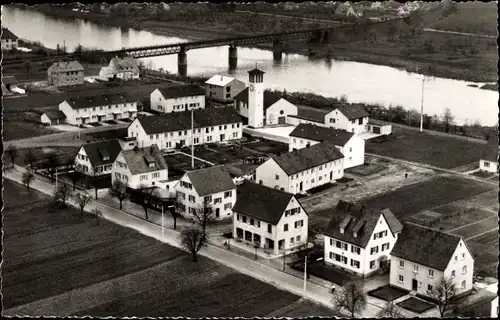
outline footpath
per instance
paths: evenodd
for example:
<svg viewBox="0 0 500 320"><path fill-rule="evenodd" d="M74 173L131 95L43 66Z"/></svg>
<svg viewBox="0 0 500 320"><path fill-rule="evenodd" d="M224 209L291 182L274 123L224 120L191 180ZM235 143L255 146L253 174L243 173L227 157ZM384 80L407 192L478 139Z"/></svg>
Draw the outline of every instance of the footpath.
<svg viewBox="0 0 500 320"><path fill-rule="evenodd" d="M230 251L219 244L210 243L207 247L199 252L199 254L230 267L240 272L317 303L333 308L332 296L328 282L323 280L311 278L307 283L305 292L304 289L303 273L290 274L271 266L272 262L265 262L266 259L253 259L251 253L243 253L233 247ZM126 211L120 210L118 204L102 197L93 201L86 207L86 211L91 211L96 208L100 210L103 218L125 227L131 228L143 234L178 248L181 248L179 237L180 231L167 228L162 228L161 215L150 209L149 220L144 220L144 212L140 206L127 206ZM362 317L375 317L387 303L367 295L367 305L363 313ZM55 187L48 179L36 175L31 185L32 188L53 197ZM14 169L10 168L3 172L3 177L22 184L22 175L26 170L16 165ZM164 219L165 226L173 227L173 219L165 214ZM178 230L190 223L186 220L177 219L177 226ZM381 284L372 283L370 286L363 288L368 291ZM402 310L405 316L413 317L418 315ZM66 203L76 207L74 200L70 199ZM217 225L213 231L217 232ZM336 312L332 309L332 315Z"/></svg>

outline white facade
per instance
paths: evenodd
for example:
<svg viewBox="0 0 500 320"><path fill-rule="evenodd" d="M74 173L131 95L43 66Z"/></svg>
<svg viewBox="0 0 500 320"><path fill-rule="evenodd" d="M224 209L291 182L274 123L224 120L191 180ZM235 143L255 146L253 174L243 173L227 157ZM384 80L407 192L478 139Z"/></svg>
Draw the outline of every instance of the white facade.
<svg viewBox="0 0 500 320"><path fill-rule="evenodd" d="M493 173L498 173L498 162L494 162L487 160L480 160L480 170L481 170Z"/></svg>
<svg viewBox="0 0 500 320"><path fill-rule="evenodd" d="M498 296L491 301L491 306L490 317L493 318L498 318L499 308L498 302L499 300Z"/></svg>
<svg viewBox="0 0 500 320"><path fill-rule="evenodd" d="M40 118L40 122L43 124L47 125L51 126L50 125L54 124L54 125L66 123L64 119L54 119L54 122L53 124L51 119L46 115L48 114L43 113Z"/></svg>
<svg viewBox="0 0 500 320"><path fill-rule="evenodd" d="M343 159L339 159L311 168L290 176L277 164L275 160L270 158L256 169L256 182L260 183L262 181L263 185L273 188L277 188L293 194L304 192L308 190L336 180L342 178L344 172L343 163Z"/></svg>
<svg viewBox="0 0 500 320"><path fill-rule="evenodd" d="M145 173L138 173L132 174L121 152L120 153L115 160L112 166L112 184L116 179L121 180L124 184L133 189L137 189L140 185L144 185L148 187L161 185L162 181L168 181L168 169L164 169Z"/></svg>
<svg viewBox="0 0 500 320"><path fill-rule="evenodd" d="M76 171L83 173L87 175L92 176L94 175L94 172L93 167L89 160L89 159L83 147L81 147L77 154L77 155L74 161Z"/></svg>
<svg viewBox="0 0 500 320"><path fill-rule="evenodd" d="M388 124L384 125L380 125L374 124L369 123L367 126L368 126L368 132L379 134L388 135L392 133L392 125Z"/></svg>
<svg viewBox="0 0 500 320"><path fill-rule="evenodd" d="M327 127L332 127L350 132L357 134L366 133L368 129L367 125L368 123L369 117L365 117L358 119L350 120L338 109L332 111L325 116L325 123Z"/></svg>
<svg viewBox="0 0 500 320"><path fill-rule="evenodd" d="M100 106L74 109L67 101L64 101L59 104L59 110L65 114L67 123L72 125L92 123L110 120L129 119L133 119L137 117L137 101L131 101L124 103L111 104Z"/></svg>
<svg viewBox="0 0 500 320"><path fill-rule="evenodd" d="M259 128L263 126L264 114L264 92L263 75L256 74L258 75L250 75L250 82L248 94L248 126L255 128Z"/></svg>
<svg viewBox="0 0 500 320"><path fill-rule="evenodd" d="M404 259L396 257L391 257L390 284L399 287L424 295L429 296L429 292L443 276L447 278L453 278L458 295L471 290L473 285L474 260L462 239L456 249L444 272L433 268Z"/></svg>
<svg viewBox="0 0 500 320"><path fill-rule="evenodd" d="M296 197L292 197L279 221L276 225L236 212L233 215L233 237L252 244L258 243L260 247L267 249L275 254L281 253L285 250L291 250L307 242L308 232L308 216L295 198Z"/></svg>
<svg viewBox="0 0 500 320"><path fill-rule="evenodd" d="M13 49L18 48L18 39L6 39L2 38L1 41L1 49L4 50L9 50Z"/></svg>
<svg viewBox="0 0 500 320"><path fill-rule="evenodd" d="M188 110L197 109L201 109L205 108L205 95L201 94L201 95L181 97L171 98L165 98L159 89L155 89L150 96L151 110L163 113L179 112Z"/></svg>
<svg viewBox="0 0 500 320"><path fill-rule="evenodd" d="M307 120L295 117L291 116L293 117L287 117L287 124L293 125L296 126L302 123L306 124L310 124L326 127L325 123L323 122L318 122L310 120Z"/></svg>
<svg viewBox="0 0 500 320"><path fill-rule="evenodd" d="M268 108L267 108L265 116L266 120L266 125L285 124L288 115L297 115L297 106L289 102L283 98L282 98L276 102Z"/></svg>
<svg viewBox="0 0 500 320"><path fill-rule="evenodd" d="M381 214L365 248L325 235L324 240L324 261L335 266L363 276L366 276L380 269L380 261L386 260L390 260L390 253L397 239L397 235L392 234L389 226L383 215Z"/></svg>
<svg viewBox="0 0 500 320"><path fill-rule="evenodd" d="M136 119L128 126L128 137L135 137L139 147L147 147L153 144L157 144L160 150L170 149L174 149L177 144L184 146L191 146L191 141L192 139L195 145L241 139L242 135L242 123L235 123L194 129L194 133L191 137L191 128L181 131L167 132L150 135L146 134L138 119Z"/></svg>
<svg viewBox="0 0 500 320"><path fill-rule="evenodd" d="M205 83L206 93L206 97L213 100L221 102L231 102L238 93L245 89L246 85L244 82L233 78L219 75L215 75Z"/></svg>
<svg viewBox="0 0 500 320"><path fill-rule="evenodd" d="M231 217L233 207L236 202L236 187L231 189L200 197L191 182L187 174L185 174L179 181L175 187L176 193L176 197L179 210L186 218L192 218L193 210L203 209L205 198L210 208L215 212L215 219L222 219Z"/></svg>

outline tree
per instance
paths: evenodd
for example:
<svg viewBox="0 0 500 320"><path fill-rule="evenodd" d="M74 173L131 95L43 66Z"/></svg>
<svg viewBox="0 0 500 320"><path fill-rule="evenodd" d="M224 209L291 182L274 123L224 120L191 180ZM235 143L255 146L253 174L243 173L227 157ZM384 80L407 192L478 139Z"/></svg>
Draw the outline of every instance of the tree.
<svg viewBox="0 0 500 320"><path fill-rule="evenodd" d="M176 229L176 221L180 214L178 210L178 206L177 199L175 199L174 202L174 206L170 208L170 210L169 211L172 216L172 217L174 220L174 229Z"/></svg>
<svg viewBox="0 0 500 320"><path fill-rule="evenodd" d="M299 246L297 251L292 255L293 259L299 263L304 263L307 256L307 270L305 270L307 278L308 280L310 277L310 268L312 264L316 257L314 253L317 251L315 244L316 234L316 230L310 229L308 232L308 240L303 243Z"/></svg>
<svg viewBox="0 0 500 320"><path fill-rule="evenodd" d="M46 161L48 167L48 171L50 175L52 180L54 179L55 168L59 165L59 162L57 156L55 152L50 152L45 155Z"/></svg>
<svg viewBox="0 0 500 320"><path fill-rule="evenodd" d="M93 208L95 209L91 209L93 210L91 211L94 216L95 216L97 225L101 224L99 222L100 215L101 217L102 215L102 213L100 209L96 208Z"/></svg>
<svg viewBox="0 0 500 320"><path fill-rule="evenodd" d="M197 262L197 254L202 248L206 246L206 238L204 233L202 229L198 227L188 227L183 229L180 235L180 239L182 247L189 251L192 255L193 261Z"/></svg>
<svg viewBox="0 0 500 320"><path fill-rule="evenodd" d="M141 204L144 210L146 220L148 220L148 209L152 202L154 198L155 198L159 195L158 194L155 187L149 187L141 183L138 187L141 197Z"/></svg>
<svg viewBox="0 0 500 320"><path fill-rule="evenodd" d="M71 193L71 189L69 187L66 183L60 183L54 195L54 199L57 201L62 201L63 206L66 206L66 202L68 198L69 198Z"/></svg>
<svg viewBox="0 0 500 320"><path fill-rule="evenodd" d="M26 161L29 163L31 169L34 170L34 164L37 160L36 154L34 153L33 149L29 148L25 156Z"/></svg>
<svg viewBox="0 0 500 320"><path fill-rule="evenodd" d="M81 215L82 215L83 217L85 205L86 207L92 200L91 196L85 191L83 192L76 192L73 194L73 198L77 203L78 207L79 205Z"/></svg>
<svg viewBox="0 0 500 320"><path fill-rule="evenodd" d="M203 235L205 238L206 234L206 226L215 220L215 212L212 207L208 201L203 201L203 203L196 208L194 210L192 214L195 221L201 228L203 232Z"/></svg>
<svg viewBox="0 0 500 320"><path fill-rule="evenodd" d="M394 304L392 300L377 314L378 319L379 318L403 318L403 315L399 307L398 308L396 304Z"/></svg>
<svg viewBox="0 0 500 320"><path fill-rule="evenodd" d="M451 109L447 107L444 112L443 116L442 116L444 127L445 125L445 132L448 133L450 129L450 128L454 123L454 117L451 112Z"/></svg>
<svg viewBox="0 0 500 320"><path fill-rule="evenodd" d="M431 291L430 295L436 302L442 319L445 313L450 310L454 308L455 304L456 290L455 284L452 278L446 277L441 277Z"/></svg>
<svg viewBox="0 0 500 320"><path fill-rule="evenodd" d="M25 173L24 172L22 178L23 184L28 188L26 189L30 190L30 185L33 180L34 180L34 176L30 169L29 171L28 169Z"/></svg>
<svg viewBox="0 0 500 320"><path fill-rule="evenodd" d="M127 198L126 185L120 180L116 179L113 183L111 188L112 196L116 197L119 200L120 204L120 211L122 208L122 204L123 200Z"/></svg>
<svg viewBox="0 0 500 320"><path fill-rule="evenodd" d="M333 298L335 307L340 311L344 310L348 312L351 318L355 318L356 316L361 314L365 307L367 302L366 296L360 284L353 281L349 281L342 286L341 292L336 292Z"/></svg>
<svg viewBox="0 0 500 320"><path fill-rule="evenodd" d="M19 154L19 150L17 148L14 144L11 144L6 148L5 153L10 157L12 165L12 168L14 168L15 163L15 159L17 158Z"/></svg>

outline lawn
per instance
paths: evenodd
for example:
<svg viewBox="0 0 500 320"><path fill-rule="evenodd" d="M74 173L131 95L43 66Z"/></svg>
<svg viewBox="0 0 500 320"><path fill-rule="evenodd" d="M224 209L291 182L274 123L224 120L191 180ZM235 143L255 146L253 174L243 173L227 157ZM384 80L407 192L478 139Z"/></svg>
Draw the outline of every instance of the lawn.
<svg viewBox="0 0 500 320"><path fill-rule="evenodd" d="M323 262L316 262L311 265L309 270L310 274L322 279L329 281L338 285L343 285L343 283L348 281L356 277L356 276L349 274L338 269L334 267L327 265ZM304 265L299 263L291 267L296 270L303 271Z"/></svg>
<svg viewBox="0 0 500 320"><path fill-rule="evenodd" d="M371 164L360 165L355 167L349 168L344 171L346 173L353 174L364 177L368 176L373 175L382 171L388 167L383 165L370 163Z"/></svg>
<svg viewBox="0 0 500 320"><path fill-rule="evenodd" d="M475 260L474 265L474 271L476 276L489 277L497 277L498 273L498 256L499 252L498 241L498 229L496 232L497 240L489 239L491 241L487 244L477 242L485 239L476 238L467 242L467 244L470 249L471 250ZM490 233L488 233L488 237L491 237Z"/></svg>
<svg viewBox="0 0 500 320"><path fill-rule="evenodd" d="M453 13L450 17L433 25L432 28L450 31L469 33L490 35L495 36L498 34L497 29L497 6L495 2L480 2L477 1L473 2L457 3L458 8L457 12Z"/></svg>
<svg viewBox="0 0 500 320"><path fill-rule="evenodd" d="M199 147L195 147L194 154L195 156L215 164L222 164L227 162L228 160L220 154L214 151L209 150L205 148Z"/></svg>
<svg viewBox="0 0 500 320"><path fill-rule="evenodd" d="M254 150L260 153L264 153L269 154L269 153L277 155L283 153L288 153L289 148L287 144L263 139L259 139L261 140L257 142L252 142L243 144L244 147L248 149Z"/></svg>
<svg viewBox="0 0 500 320"><path fill-rule="evenodd" d="M400 307L419 314L424 312L428 310L433 307L434 307L434 305L419 299L412 297L396 304Z"/></svg>
<svg viewBox="0 0 500 320"><path fill-rule="evenodd" d="M187 171L192 170L191 163L192 161L190 156L181 153L172 154L164 155L163 157L169 169L169 177L176 176L181 176ZM194 162L195 169L203 168L211 165L210 164L195 159Z"/></svg>
<svg viewBox="0 0 500 320"><path fill-rule="evenodd" d="M17 121L3 121L3 128L2 136L4 141L9 141L46 135L59 132L60 131L45 126L32 123ZM5 105L5 98L3 102Z"/></svg>
<svg viewBox="0 0 500 320"><path fill-rule="evenodd" d="M498 227L498 216L494 216L487 219L456 230L450 233L463 237L465 239L491 230Z"/></svg>
<svg viewBox="0 0 500 320"><path fill-rule="evenodd" d="M3 300L5 314L62 316L67 315L156 317L160 316L215 317L233 316L262 317L273 315L292 317L307 315L327 316L333 315L333 311L303 300L299 297L244 275L204 257L195 264L187 253L142 235L134 230L122 227L103 220L99 226L92 217L83 217L74 209L55 209L50 203L50 198L36 191L28 192L23 186L5 179L4 186L4 223Z"/></svg>
<svg viewBox="0 0 500 320"><path fill-rule="evenodd" d="M473 173L472 174L472 175L480 178L489 178L493 177L494 173L489 172L480 170L481 171L477 171Z"/></svg>
<svg viewBox="0 0 500 320"><path fill-rule="evenodd" d="M479 155L484 148L484 144L479 143L446 136L434 135L427 133L422 133L409 129L393 127L393 137L387 141L380 143L366 142L366 152L389 157L431 165L442 168L449 169L465 165L479 161Z"/></svg>
<svg viewBox="0 0 500 320"><path fill-rule="evenodd" d="M453 229L478 221L492 217L497 217L497 214L493 212L479 208L469 208L458 206L455 204L451 204L433 209L437 216L430 226L437 229L449 230ZM413 216L410 220L416 223L419 223L425 220L422 213Z"/></svg>
<svg viewBox="0 0 500 320"><path fill-rule="evenodd" d="M46 160L46 155L52 152L56 154L58 163L65 163L72 162L76 154L80 147L41 147L37 148L31 148L35 156L36 161L33 165L38 168L43 168ZM29 165L29 163L26 158L26 155L29 149L25 148L26 149L19 149L19 156L15 160L15 164L23 167ZM10 163L10 159L6 154L4 159Z"/></svg>
<svg viewBox="0 0 500 320"><path fill-rule="evenodd" d="M375 297L379 299L387 301L391 301L399 298L409 293L409 292L410 291L399 288L388 285L384 285L386 286L380 287L369 292L368 291L368 295Z"/></svg>

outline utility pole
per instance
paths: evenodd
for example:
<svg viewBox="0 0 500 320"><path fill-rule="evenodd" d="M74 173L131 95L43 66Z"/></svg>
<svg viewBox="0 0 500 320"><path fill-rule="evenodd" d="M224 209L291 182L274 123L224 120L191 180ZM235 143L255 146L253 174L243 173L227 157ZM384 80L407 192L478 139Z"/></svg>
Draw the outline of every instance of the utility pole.
<svg viewBox="0 0 500 320"><path fill-rule="evenodd" d="M56 177L55 181L56 191L57 191L58 184L57 173L57 169L56 167L55 174L55 179Z"/></svg>
<svg viewBox="0 0 500 320"><path fill-rule="evenodd" d="M420 132L423 132L423 112L424 94L424 87L425 77L422 73L422 86L421 91L422 89L421 96L421 111L420 128Z"/></svg>
<svg viewBox="0 0 500 320"><path fill-rule="evenodd" d="M192 108L191 111L191 166L194 171L194 137L193 139L194 133L194 112Z"/></svg>
<svg viewBox="0 0 500 320"><path fill-rule="evenodd" d="M304 274L304 281L303 288L304 294L304 298L306 297L306 293L307 277L307 254L305 257Z"/></svg>
<svg viewBox="0 0 500 320"><path fill-rule="evenodd" d="M162 241L164 238L164 207L162 203Z"/></svg>

